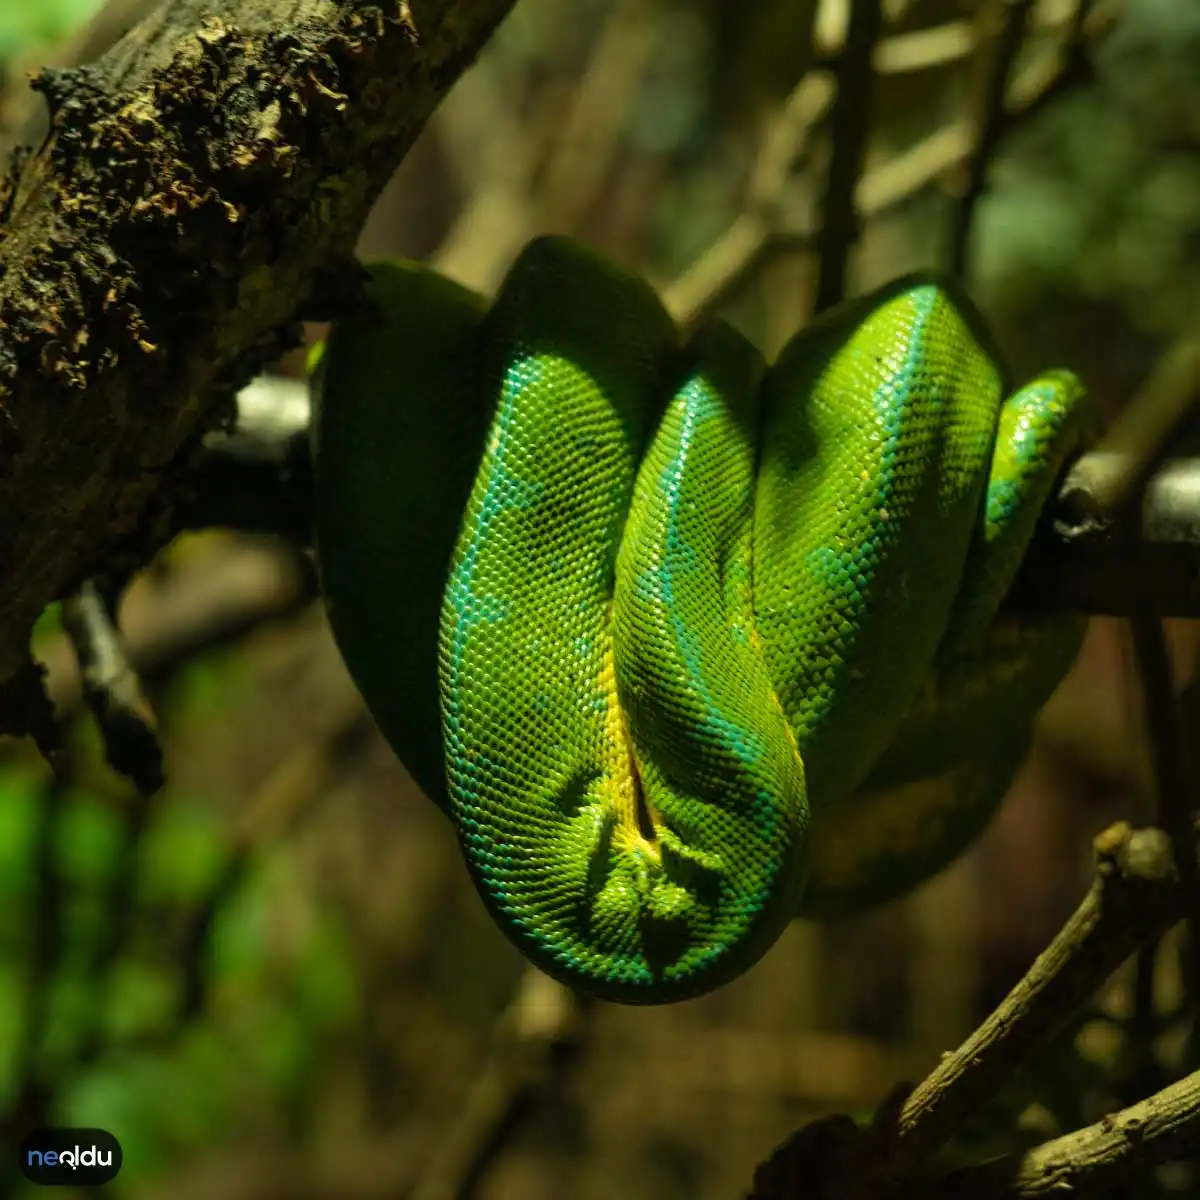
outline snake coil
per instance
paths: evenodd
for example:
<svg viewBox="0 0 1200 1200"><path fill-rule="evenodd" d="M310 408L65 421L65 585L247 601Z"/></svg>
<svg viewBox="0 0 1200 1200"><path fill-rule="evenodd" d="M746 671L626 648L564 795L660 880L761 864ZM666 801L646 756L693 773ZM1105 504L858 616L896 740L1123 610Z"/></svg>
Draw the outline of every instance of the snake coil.
<svg viewBox="0 0 1200 1200"><path fill-rule="evenodd" d="M1074 617L1019 625L996 617L1052 485L1081 438L1082 388L1069 372L1049 372L1008 397L977 311L949 282L913 275L825 315L796 336L769 369L747 339L719 321L682 343L653 290L605 259L565 239L541 238L524 250L492 305L416 264L376 264L369 273L370 308L333 327L318 376L314 445L318 558L330 621L341 652L377 723L417 782L450 816L480 895L502 929L533 962L571 985L618 1002L662 1003L708 991L751 967L794 915L835 916L882 902L937 872L978 834L1011 781L1037 711L1075 657L1081 625Z"/></svg>

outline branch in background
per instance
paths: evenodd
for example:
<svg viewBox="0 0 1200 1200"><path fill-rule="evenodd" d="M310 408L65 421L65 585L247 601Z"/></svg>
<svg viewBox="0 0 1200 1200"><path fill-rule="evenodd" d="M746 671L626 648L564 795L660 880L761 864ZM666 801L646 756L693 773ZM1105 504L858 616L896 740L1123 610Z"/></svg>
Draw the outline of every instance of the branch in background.
<svg viewBox="0 0 1200 1200"><path fill-rule="evenodd" d="M153 811L151 791L143 787L131 797L127 797L120 815L119 836L110 862L100 905L104 915L102 928L87 946L85 962L89 989L95 1000L84 1017L84 1027L71 1055L72 1065L77 1069L95 1062L105 1050L108 1038L107 1011L117 980L117 967L134 934L138 909L141 857L146 833Z"/></svg>
<svg viewBox="0 0 1200 1200"><path fill-rule="evenodd" d="M1125 0L1076 0L1065 38L1061 40L1056 54L1047 57L1016 79L1014 90L1008 101L1006 119L1010 121L1016 117L1025 122L1070 89L1092 80L1093 74L1090 47L1116 25L1124 7Z"/></svg>
<svg viewBox="0 0 1200 1200"><path fill-rule="evenodd" d="M232 433L218 432L209 434L187 472L184 487L175 498L174 527L179 531L218 527L235 528L248 533L272 533L300 546L312 543L311 470L308 443L308 402L306 392L277 377L261 376L237 395L237 420Z"/></svg>
<svg viewBox="0 0 1200 1200"><path fill-rule="evenodd" d="M1142 572L1130 572L1128 548L1120 543L1113 525L1098 520L1100 498L1092 495L1090 480L1111 474L1105 455L1098 451L1081 457L1038 531L1008 604L1010 611L1041 612L1072 610L1098 614L1128 615L1139 596L1146 596L1160 616L1200 616L1196 563L1200 555L1200 459L1167 460L1154 476L1144 496L1140 536L1149 558ZM306 546L312 488L307 453L308 390L303 382L276 378L253 387L238 398L255 433L248 439L240 432L209 435L205 450L212 471L226 475L230 496L246 496L246 507L223 501L206 512L202 496L184 505L179 520L183 527L196 528L219 514L221 527L263 533L271 513L281 514L277 534Z"/></svg>
<svg viewBox="0 0 1200 1200"><path fill-rule="evenodd" d="M967 20L954 20L940 25L883 38L877 45L873 59L873 69L878 74L904 74L950 65L968 57L974 52L977 41L971 22Z"/></svg>
<svg viewBox="0 0 1200 1200"><path fill-rule="evenodd" d="M1193 1160L1200 1137L1200 1072L1196 1072L1143 1100L1088 1127L1039 1146L1023 1155L1004 1157L951 1173L931 1183L923 1181L912 1189L913 1200L957 1200L963 1196L976 1200L1048 1200L1066 1195L1080 1198L1113 1196L1113 1189L1152 1167L1171 1161Z"/></svg>
<svg viewBox="0 0 1200 1200"><path fill-rule="evenodd" d="M770 124L751 175L746 201L740 214L710 248L673 281L659 288L665 305L684 330L695 327L744 283L782 227L781 212L785 189L815 129L828 112L835 93L831 78L823 72L810 72L800 81Z"/></svg>
<svg viewBox="0 0 1200 1200"><path fill-rule="evenodd" d="M526 968L514 996L493 1027L490 1051L457 1119L448 1130L410 1193L411 1200L453 1200L470 1194L503 1143L526 1100L549 1081L555 1069L577 1048L585 1005L577 995L534 968Z"/></svg>
<svg viewBox="0 0 1200 1200"><path fill-rule="evenodd" d="M1196 795L1195 769L1174 688L1161 621L1162 615L1200 613L1196 566L1200 545L1200 463L1190 460L1167 464L1150 476L1170 439L1180 431L1200 398L1200 335L1185 334L1164 356L1096 450L1072 467L1060 496L1059 529L1067 539L1057 554L1047 546L1036 547L1026 563L1025 581L1052 603L1060 597L1063 576L1075 569L1087 593L1109 576L1114 587L1109 611L1128 614L1142 689L1156 777L1160 825L1171 835L1181 875L1194 887L1198 870L1190 852L1192 812ZM1191 953L1185 953L1185 983L1189 995L1200 1000L1200 919L1193 911L1187 924ZM1152 994L1142 989L1141 1004L1152 1003ZM1102 571L1104 560L1125 569ZM1150 971L1149 948L1141 973Z"/></svg>
<svg viewBox="0 0 1200 1200"><path fill-rule="evenodd" d="M43 71L35 83L52 111L49 136L37 152L19 157L0 191L0 387L0 683L18 671L37 614L99 569L136 526L170 466L262 363L278 356L319 272L347 255L374 199L441 98L511 6L511 0L363 4L356 0L165 0L100 60L82 67Z"/></svg>
<svg viewBox="0 0 1200 1200"><path fill-rule="evenodd" d="M13 1064L9 1096L0 1123L0 1142L14 1146L35 1129L43 1128L51 1121L52 1088L46 1072L46 1044L51 1022L55 975L63 956L66 899L59 854L61 821L72 782L71 762L63 761L60 768L40 787L36 803L32 847L32 885L27 916L33 926L27 970L23 977L22 1027ZM0 1164L0 1192L9 1196L18 1188L16 1162L10 1157ZM63 748L62 759L69 760L70 750Z"/></svg>
<svg viewBox="0 0 1200 1200"><path fill-rule="evenodd" d="M1146 726L1152 751L1157 801L1157 823L1171 836L1177 869L1185 885L1196 893L1200 875L1193 847L1192 821L1197 802L1195 765L1190 754L1181 706L1178 702L1161 618L1145 600L1130 616L1129 621L1144 701ZM1200 1003L1200 969L1193 956L1185 980L1186 994ZM1188 915L1188 937L1194 947L1200 947L1200 902Z"/></svg>
<svg viewBox="0 0 1200 1200"><path fill-rule="evenodd" d="M532 221L553 231L576 229L600 192L626 131L628 115L636 100L642 79L653 58L660 15L655 0L622 0L611 7L561 129L557 133L553 153L535 187L531 186L531 203L526 207Z"/></svg>
<svg viewBox="0 0 1200 1200"><path fill-rule="evenodd" d="M129 663L114 617L114 598L104 593L95 581L87 581L77 594L65 600L62 607L63 628L74 646L83 682L83 694L99 725L108 762L114 770L132 780L142 794L149 795L161 789L165 776L154 716L141 688L139 677Z"/></svg>
<svg viewBox="0 0 1200 1200"><path fill-rule="evenodd" d="M127 595L122 606L125 637L133 667L153 692L194 657L240 643L248 634L268 623L287 620L303 610L318 594L316 571L310 556L276 540L256 537L242 540L196 567L177 566Z"/></svg>
<svg viewBox="0 0 1200 1200"><path fill-rule="evenodd" d="M1200 334L1185 334L1162 358L1097 447L1073 464L1041 534L1031 546L1013 596L1018 606L1046 611L1073 606L1082 611L1126 616L1148 611L1160 616L1200 616L1200 591L1195 563L1200 552L1200 459L1162 460L1170 439L1178 434L1200 398Z"/></svg>
<svg viewBox="0 0 1200 1200"><path fill-rule="evenodd" d="M814 1189L815 1194L866 1198L940 1186L922 1177L930 1157L970 1121L1003 1083L1048 1040L1129 955L1185 917L1197 904L1196 888L1178 877L1168 837L1157 829L1134 830L1120 822L1096 839L1097 870L1091 890L1069 921L1008 996L958 1050L944 1056L933 1072L905 1097L899 1094L881 1108L872 1129L860 1129L846 1118L830 1118L806 1136L805 1129L787 1143L756 1174L755 1200L782 1200L797 1193L780 1189L797 1176L799 1159L809 1171L817 1161L828 1175ZM1166 1090L1142 1105L1159 1114L1164 1133L1155 1151L1163 1157L1136 1160L1137 1165L1169 1157L1177 1144L1169 1139L1195 1127L1200 1095L1194 1083ZM1072 1160L1071 1166L1095 1196L1133 1166L1137 1145L1098 1160ZM1044 1178L1050 1164L1060 1171L1066 1166L1055 1156L1063 1139L1031 1153L1042 1157L1010 1161L1014 1178ZM1123 1113L1095 1128L1102 1133L1126 1136L1133 1124ZM1080 1153L1094 1148L1097 1131L1083 1131L1067 1144ZM1027 1193L1002 1189L994 1195L1017 1196ZM938 1194L978 1194L971 1190ZM1193 828L1192 856L1198 846Z"/></svg>
<svg viewBox="0 0 1200 1200"><path fill-rule="evenodd" d="M1065 926L1001 1004L956 1052L945 1056L933 1073L906 1099L895 1124L893 1161L901 1170L915 1167L978 1112L982 1102L1080 1006L1138 946L1160 935L1185 916L1196 899L1192 888L1181 881L1175 869L1168 837L1157 829L1134 830L1120 822L1095 839L1096 873L1092 888ZM1191 855L1197 854L1194 830Z"/></svg>
<svg viewBox="0 0 1200 1200"><path fill-rule="evenodd" d="M36 731L39 747L49 759L54 740L84 699L98 722L109 764L148 795L162 787L164 772L154 715L142 684L154 687L191 657L237 642L264 623L292 615L317 597L316 568L305 548L311 543L311 478L307 445L309 408L306 388L284 379L263 377L239 393L237 422L233 432L209 434L175 494L169 528L153 530L161 543L190 530L226 528L270 539L270 545L248 546L195 579L185 596L170 585L156 588L153 613L122 633L116 622L116 601L124 586L91 579L62 604L63 629L73 649L82 688L78 690L52 644L39 652L52 670L47 694L40 667L32 666L15 681L25 690L0 689L20 716L0 731L17 734ZM25 728L37 703L42 712L40 732Z"/></svg>
<svg viewBox="0 0 1200 1200"><path fill-rule="evenodd" d="M857 187L861 176L871 124L874 84L873 57L882 26L882 0L858 0L850 6L846 41L834 65L835 93L830 122L831 155L819 212L820 229L814 242L820 259L814 311L818 313L837 304L845 294L846 273L851 249L858 239L862 223L856 202Z"/></svg>
<svg viewBox="0 0 1200 1200"><path fill-rule="evenodd" d="M712 247L675 280L660 287L668 308L685 329L695 326L744 286L772 253L812 248L819 230L814 216L789 227L781 221L783 191L793 177L787 172L777 179L778 189L771 206L765 209L759 196L755 209L745 208ZM905 151L867 171L858 182L854 200L861 220L872 219L911 199L962 165L972 152L975 131L970 121L958 121L939 129ZM1051 102L1088 78L1086 51L1114 27L1116 5L1099 5L1078 28L1073 22L1058 47L1035 61L1014 79L1005 99L1005 132L1011 134ZM811 101L813 125L824 116L825 107ZM789 119L781 113L779 122Z"/></svg>
<svg viewBox="0 0 1200 1200"><path fill-rule="evenodd" d="M1072 611L1127 617L1143 603L1162 617L1200 617L1200 582L1196 574L1200 553L1200 458L1165 460L1150 480L1140 508L1139 550L1133 550L1116 522L1080 517L1081 508L1091 510L1104 501L1101 493L1093 493L1087 480L1110 470L1104 452L1092 451L1079 460L1036 533L1007 604L1013 611L1034 612Z"/></svg>
<svg viewBox="0 0 1200 1200"><path fill-rule="evenodd" d="M463 84L484 93L473 108L489 114L484 137L463 110L466 105L448 105L439 113L438 129L456 157L469 161L468 199L430 262L436 269L468 287L490 295L527 241L540 233L573 231L589 212L621 148L628 112L637 97L639 84L652 59L658 25L655 0L622 0L610 6L581 78L563 117L561 96L555 93L552 112L541 122L515 119L505 80L492 80L495 68L483 63Z"/></svg>
<svg viewBox="0 0 1200 1200"><path fill-rule="evenodd" d="M873 60L874 71L879 75L912 73L952 65L970 57L979 47L978 30L970 20L951 20L944 24L893 35L881 39L877 45ZM1056 32L1065 24L1080 25L1079 7L1068 17L1064 17L1064 6L1060 3L1036 5L1030 23L1034 29ZM829 66L828 62L821 60L818 65Z"/></svg>
<svg viewBox="0 0 1200 1200"><path fill-rule="evenodd" d="M163 1048L175 1043L189 1024L203 1017L209 998L209 939L217 916L245 880L258 852L290 835L325 796L349 763L360 758L365 741L374 736L374 725L354 692L341 697L327 729L316 742L302 747L279 765L249 799L229 830L228 856L204 897L185 917L179 938L178 967L181 979L177 1003L168 1021L148 1031L139 1032L104 1047L96 1038L83 1042L72 1064L78 1066L93 1060L101 1049L127 1054Z"/></svg>
<svg viewBox="0 0 1200 1200"><path fill-rule="evenodd" d="M145 745L146 757L138 757L143 738L153 738L154 721L142 688L154 692L190 659L239 643L259 627L294 616L316 598L318 590L315 566L307 553L278 539L249 538L241 545L226 549L215 563L207 563L200 569L178 568L143 576L133 591L134 603L125 602L122 633L118 636L109 614L90 616L87 627L72 634L73 655L60 642L50 641L38 651L47 668L46 703L55 737L71 721L85 698L97 717L110 764L137 784L144 776L137 766L144 763L153 769L155 756ZM134 754L113 751L128 741L119 728L115 736L106 712L135 723ZM82 681L74 669L90 656L102 656L108 666ZM245 522L231 521L256 527L263 505L252 502ZM248 468L248 479L261 483L265 477L253 465ZM226 505L221 510L232 519L235 513ZM136 731L136 722L146 721L144 729Z"/></svg>
<svg viewBox="0 0 1200 1200"><path fill-rule="evenodd" d="M1074 522L1082 528L1090 524L1111 525L1130 502L1136 503L1151 471L1161 460L1172 440L1182 431L1200 399L1200 327L1183 333L1159 360L1133 400L1123 408L1094 452L1073 468L1064 493L1075 512Z"/></svg>
<svg viewBox="0 0 1200 1200"><path fill-rule="evenodd" d="M1148 487L1150 464L1160 456L1165 441L1179 432L1200 399L1200 336L1184 336L1163 358L1104 446L1109 454L1102 462L1124 461L1126 467L1103 480L1110 490L1087 505L1088 511L1105 515L1114 528L1114 540L1128 549L1130 563L1139 568L1151 554L1141 537L1137 519ZM1178 870L1186 885L1195 890L1200 877L1192 847L1192 813L1196 806L1196 771L1176 691L1162 621L1149 594L1137 592L1129 621L1153 761L1159 825L1171 835ZM1185 993L1194 1005L1200 1004L1200 904L1188 915L1183 970ZM1140 968L1150 981L1138 994L1139 1007L1133 1038L1154 1024L1155 999L1153 985L1154 947L1145 948ZM1149 1071L1155 1063L1151 1039L1132 1048Z"/></svg>
<svg viewBox="0 0 1200 1200"><path fill-rule="evenodd" d="M967 278L970 237L977 205L984 193L988 172L1003 134L1007 117L1005 100L1014 63L1023 45L1034 0L995 0L985 6L982 15L983 21L998 20L1000 28L983 75L977 131L973 138L973 148L965 166L965 185L952 217L946 269L961 281ZM1086 0L1080 0L1079 11L1086 11Z"/></svg>
<svg viewBox="0 0 1200 1200"><path fill-rule="evenodd" d="M311 543L311 485L307 430L309 411L307 390L287 380L264 377L241 392L234 431L209 435L175 497L170 530L155 529L162 541L192 529L227 528L253 535L270 534L287 544L274 552L288 556L291 568L263 569L238 559L211 576L183 608L166 598L155 627L128 647L114 616L119 587L91 579L62 604L63 628L73 647L82 682L82 696L98 722L108 763L147 795L163 786L164 770L153 711L143 691L143 683L155 684L192 656L236 642L263 623L293 614L317 596L316 567L300 548ZM48 712L43 739L73 715L79 697L58 686L57 717L37 674L36 681ZM21 677L27 688L35 681Z"/></svg>
<svg viewBox="0 0 1200 1200"><path fill-rule="evenodd" d="M373 736L375 727L355 691L341 697L327 728L316 742L301 747L272 771L241 811L229 834L229 856L203 902L188 916L182 937L181 960L182 984L173 1029L176 1033L201 1014L207 1002L208 941L217 914L244 880L257 852L289 835L326 795L347 766L362 754L364 743Z"/></svg>

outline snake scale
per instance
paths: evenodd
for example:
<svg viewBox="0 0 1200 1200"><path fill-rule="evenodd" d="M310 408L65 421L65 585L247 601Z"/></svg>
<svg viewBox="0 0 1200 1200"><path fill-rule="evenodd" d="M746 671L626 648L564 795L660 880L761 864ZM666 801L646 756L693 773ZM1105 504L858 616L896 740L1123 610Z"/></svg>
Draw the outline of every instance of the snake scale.
<svg viewBox="0 0 1200 1200"><path fill-rule="evenodd" d="M1015 774L1036 714L1077 653L1083 622L1073 615L1017 622L998 613L1049 493L1083 436L1084 391L1070 372L1050 371L1009 395L977 311L949 280L912 275L822 315L794 337L771 367L740 333L718 321L684 340L649 285L567 238L540 238L522 252L492 304L416 263L376 263L368 269L368 305L333 326L316 377L313 434L317 553L327 610L338 646L379 727L417 782L451 818L479 895L502 930L531 961L570 986L613 1001L660 1004L705 993L749 969L795 916L834 917L886 901L939 871L980 833Z"/></svg>

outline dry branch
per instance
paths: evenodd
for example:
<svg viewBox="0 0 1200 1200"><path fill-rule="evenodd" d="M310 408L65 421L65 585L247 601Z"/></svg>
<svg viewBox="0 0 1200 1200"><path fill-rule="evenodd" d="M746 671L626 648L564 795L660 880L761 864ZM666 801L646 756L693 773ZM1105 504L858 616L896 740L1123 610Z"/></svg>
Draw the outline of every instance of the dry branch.
<svg viewBox="0 0 1200 1200"><path fill-rule="evenodd" d="M1196 1072L1125 1110L1107 1116L1092 1125L1039 1146L1021 1156L1005 1157L954 1172L932 1183L922 1182L913 1192L923 1200L948 1200L968 1196L975 1200L1038 1200L1045 1197L1111 1195L1113 1186L1130 1181L1138 1171L1172 1160L1194 1159L1200 1142L1200 1072Z"/></svg>
<svg viewBox="0 0 1200 1200"><path fill-rule="evenodd" d="M1023 1062L1027 1061L1132 953L1196 909L1195 886L1176 872L1169 838L1158 829L1135 830L1120 822L1096 839L1096 872L1094 885L1062 930L998 1007L958 1049L947 1054L923 1082L906 1095L900 1091L878 1111L874 1127L862 1128L845 1115L826 1118L797 1131L757 1173L753 1200L782 1200L799 1195L863 1200L920 1194L1020 1197L1045 1194L1044 1184L1067 1178L1079 1195L1095 1195L1139 1166L1163 1161L1178 1153L1187 1137L1194 1146L1200 1099L1194 1077L1094 1126L1038 1148L1023 1158L975 1169L969 1187L960 1176L930 1182L926 1176L931 1156L969 1122ZM1152 1148L1131 1137L1152 1115L1161 1135Z"/></svg>
<svg viewBox="0 0 1200 1200"><path fill-rule="evenodd" d="M829 109L834 93L826 73L818 70L802 80L768 131L745 206L722 236L676 279L661 288L667 308L685 328L695 326L738 291L774 251L812 248L821 231L815 212L792 224L784 220L785 194L797 179L790 169L763 171L763 162L779 162L778 145L795 145L794 162ZM906 150L866 170L858 180L852 200L860 221L867 221L916 196L967 163L975 144L975 122L963 118L939 128ZM1004 95L1003 126L1006 135L1025 123L1053 99L1086 77L1086 52L1115 25L1115 8L1099 5L1084 23L1072 22L1058 44L1015 76Z"/></svg>

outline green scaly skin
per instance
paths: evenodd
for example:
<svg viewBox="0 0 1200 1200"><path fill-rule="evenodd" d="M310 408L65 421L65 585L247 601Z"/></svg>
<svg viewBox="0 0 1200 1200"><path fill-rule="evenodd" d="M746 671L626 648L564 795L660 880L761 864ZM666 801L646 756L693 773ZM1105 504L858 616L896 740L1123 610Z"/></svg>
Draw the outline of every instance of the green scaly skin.
<svg viewBox="0 0 1200 1200"><path fill-rule="evenodd" d="M547 237L525 249L492 306L413 263L371 268L371 310L334 328L319 373L314 439L318 560L333 633L375 719L416 780L451 818L481 897L502 929L529 959L569 985L613 1001L660 1004L704 993L748 970L794 917L853 913L907 891L954 859L987 823L1022 757L1034 715L1072 662L1083 629L1076 618L1017 625L996 617L1054 481L1083 434L1083 389L1069 373L1050 372L1009 397L972 305L943 279L914 275L828 314L797 335L770 370L746 339L719 322L681 346L671 320L647 285L572 242Z"/></svg>

